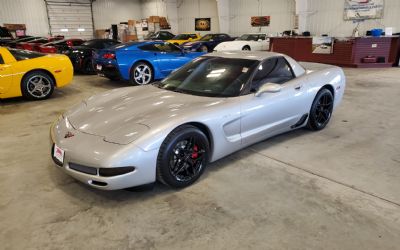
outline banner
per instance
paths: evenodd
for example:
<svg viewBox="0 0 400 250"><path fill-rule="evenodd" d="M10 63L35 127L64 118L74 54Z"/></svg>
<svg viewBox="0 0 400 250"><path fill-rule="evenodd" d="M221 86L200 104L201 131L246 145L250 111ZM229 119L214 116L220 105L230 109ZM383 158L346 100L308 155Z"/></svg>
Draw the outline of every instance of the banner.
<svg viewBox="0 0 400 250"><path fill-rule="evenodd" d="M211 29L211 18L195 18L195 31L210 31Z"/></svg>
<svg viewBox="0 0 400 250"><path fill-rule="evenodd" d="M256 27L265 26L269 26L270 24L270 16L255 16L251 17L251 26Z"/></svg>
<svg viewBox="0 0 400 250"><path fill-rule="evenodd" d="M384 6L384 0L345 0L344 16L344 20L357 20L374 19L378 19L383 18Z"/></svg>

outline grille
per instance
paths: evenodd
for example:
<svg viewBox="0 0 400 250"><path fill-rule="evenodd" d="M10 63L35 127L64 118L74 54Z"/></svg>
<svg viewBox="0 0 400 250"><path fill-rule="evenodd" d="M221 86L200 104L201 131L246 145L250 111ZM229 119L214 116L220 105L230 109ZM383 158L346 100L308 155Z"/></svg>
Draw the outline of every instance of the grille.
<svg viewBox="0 0 400 250"><path fill-rule="evenodd" d="M71 163L69 163L69 168L74 170L80 172L92 175L97 175L97 169L93 167L84 166L79 164Z"/></svg>

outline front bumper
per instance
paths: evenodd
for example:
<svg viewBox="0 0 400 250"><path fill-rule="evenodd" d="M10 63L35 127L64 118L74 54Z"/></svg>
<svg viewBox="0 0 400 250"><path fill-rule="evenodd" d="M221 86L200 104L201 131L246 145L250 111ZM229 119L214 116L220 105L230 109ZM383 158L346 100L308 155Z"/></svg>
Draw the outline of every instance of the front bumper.
<svg viewBox="0 0 400 250"><path fill-rule="evenodd" d="M114 190L143 185L155 182L156 178L156 162L158 150L145 151L138 147L132 144L126 145L121 145L113 143L105 142L101 136L92 135L80 132L72 127L69 123L67 119L61 117L51 126L50 135L52 148L51 155L58 168L74 178L90 186L104 190ZM119 175L106 177L101 175L100 169L114 169L123 167L134 167L134 171ZM64 150L64 158L63 163L54 158L54 144ZM74 136L64 138L69 131Z"/></svg>

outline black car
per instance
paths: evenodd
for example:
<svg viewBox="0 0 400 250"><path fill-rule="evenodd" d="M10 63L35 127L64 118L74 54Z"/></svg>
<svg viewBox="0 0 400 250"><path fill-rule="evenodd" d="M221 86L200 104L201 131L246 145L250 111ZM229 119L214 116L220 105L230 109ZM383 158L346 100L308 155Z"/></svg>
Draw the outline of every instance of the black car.
<svg viewBox="0 0 400 250"><path fill-rule="evenodd" d="M187 42L182 44L181 47L185 50L189 51L206 52L212 52L213 50L219 43L227 41L232 41L236 38L223 33L220 33L216 34L208 34L200 38L200 40L192 42Z"/></svg>
<svg viewBox="0 0 400 250"><path fill-rule="evenodd" d="M79 46L75 46L71 48L69 52L65 54L70 57L70 59L74 67L74 71L81 72L87 74L94 74L95 72L92 62L92 55L94 51L101 49L105 49L120 43L120 42L115 40L109 39L93 39L86 42Z"/></svg>
<svg viewBox="0 0 400 250"><path fill-rule="evenodd" d="M1 46L4 42L6 43L13 40L13 36L11 34L8 30L7 28L3 27L0 26L0 44Z"/></svg>
<svg viewBox="0 0 400 250"><path fill-rule="evenodd" d="M147 40L169 40L176 36L175 35L167 31L157 31L159 32L151 33L144 39Z"/></svg>

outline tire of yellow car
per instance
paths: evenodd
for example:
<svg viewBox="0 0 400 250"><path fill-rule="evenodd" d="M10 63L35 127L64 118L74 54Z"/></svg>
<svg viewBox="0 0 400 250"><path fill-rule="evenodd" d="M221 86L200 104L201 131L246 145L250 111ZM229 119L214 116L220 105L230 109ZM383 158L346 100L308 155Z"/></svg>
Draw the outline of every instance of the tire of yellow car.
<svg viewBox="0 0 400 250"><path fill-rule="evenodd" d="M40 71L33 71L26 74L23 78L21 84L21 90L24 97L31 100L43 100L49 98L52 94L54 90L55 83L52 77L47 73Z"/></svg>

